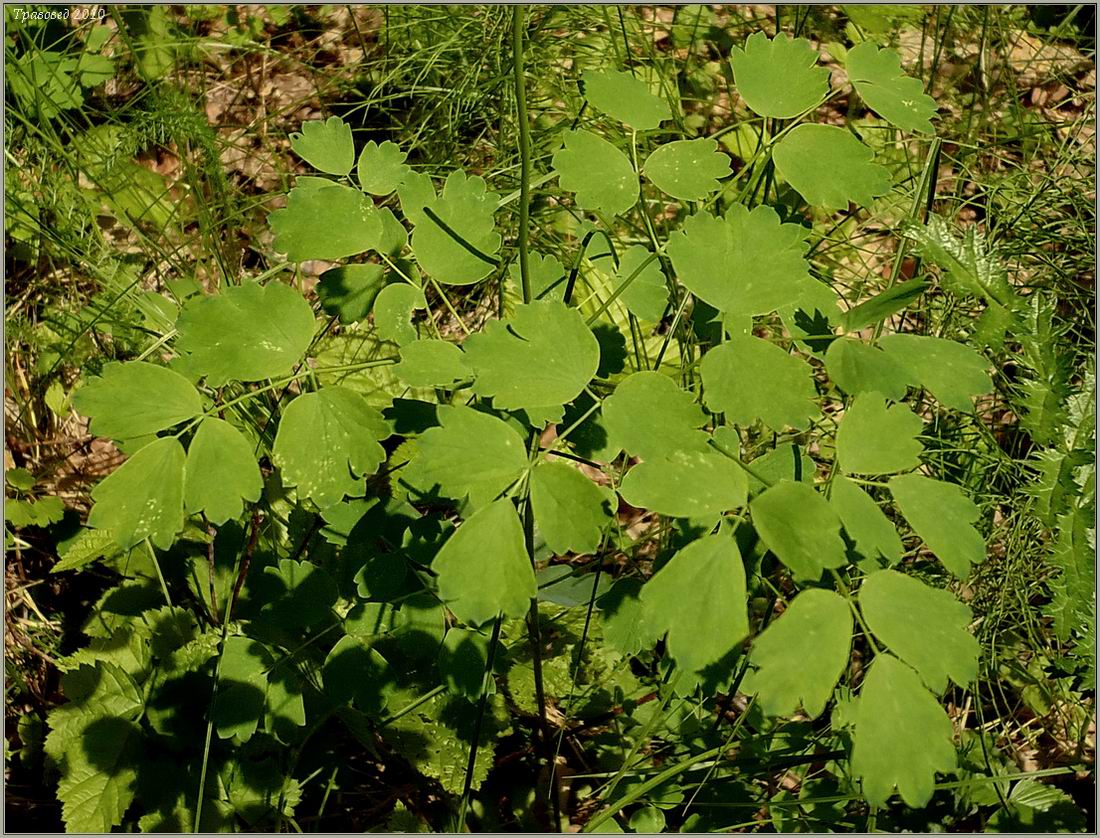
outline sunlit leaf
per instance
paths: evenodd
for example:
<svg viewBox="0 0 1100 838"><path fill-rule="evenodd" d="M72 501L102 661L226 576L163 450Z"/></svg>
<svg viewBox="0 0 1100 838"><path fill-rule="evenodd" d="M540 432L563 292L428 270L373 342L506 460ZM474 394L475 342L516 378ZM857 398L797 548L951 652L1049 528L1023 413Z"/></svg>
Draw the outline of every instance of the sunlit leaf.
<svg viewBox="0 0 1100 838"><path fill-rule="evenodd" d="M409 166L405 164L406 154L394 142L386 141L380 145L373 141L369 141L360 152L357 164L357 177L362 190L374 195L387 195L395 191L410 170Z"/></svg>
<svg viewBox="0 0 1100 838"><path fill-rule="evenodd" d="M605 139L586 131L567 131L564 136L564 147L555 152L552 163L562 189L575 193L578 207L620 216L636 204L639 196L638 176L626 155Z"/></svg>
<svg viewBox="0 0 1100 838"><path fill-rule="evenodd" d="M720 188L719 179L730 175L729 157L718 151L718 141L702 138L694 140L681 140L664 143L648 156L642 168L643 174L665 193L677 199L691 201L700 200Z"/></svg>
<svg viewBox="0 0 1100 838"><path fill-rule="evenodd" d="M586 71L582 76L583 91L586 98L594 108L639 130L654 129L672 116L668 104L662 99L650 92L647 84L629 73L611 70Z"/></svg>
<svg viewBox="0 0 1100 838"><path fill-rule="evenodd" d="M91 419L90 430L94 435L121 439L130 439L152 434L198 416L202 411L202 401L197 391L183 376L172 370L146 362L135 361L124 363L111 362L105 365L100 376L90 379L73 394L73 405L77 411Z"/></svg>
<svg viewBox="0 0 1100 838"><path fill-rule="evenodd" d="M889 483L890 491L905 519L949 571L958 577L965 578L969 573L970 565L980 563L985 557L985 543L981 535L972 525L979 517L979 509L959 486L915 474L892 477Z"/></svg>
<svg viewBox="0 0 1100 838"><path fill-rule="evenodd" d="M319 171L339 176L347 175L351 170L354 163L354 145L351 127L338 117L332 116L326 121L310 121L302 123L300 133L290 133L291 149L300 157Z"/></svg>
<svg viewBox="0 0 1100 838"><path fill-rule="evenodd" d="M203 511L210 522L219 525L240 515L245 501L252 502L259 500L263 487L263 481L253 448L239 431L227 422L214 417L207 417L201 423L188 448L185 472L184 491L185 508L189 514Z"/></svg>
<svg viewBox="0 0 1100 838"><path fill-rule="evenodd" d="M930 121L936 114L937 107L935 101L924 93L924 85L920 80L904 75L900 65L900 57L895 50L879 48L872 40L867 40L848 50L845 61L849 77L857 91L870 108L899 129L931 133L933 129Z"/></svg>
<svg viewBox="0 0 1100 838"><path fill-rule="evenodd" d="M811 206L830 210L847 209L850 201L869 208L876 197L887 194L891 188L889 170L873 161L874 153L847 130L836 126L817 124L802 124L795 128L776 145L773 154L776 169Z"/></svg>
<svg viewBox="0 0 1100 838"><path fill-rule="evenodd" d="M269 217L269 224L275 236L274 248L292 262L311 260L335 261L380 247L384 228L380 214L369 197L353 187L334 184L320 188L297 186L289 192L287 207L273 211Z"/></svg>
<svg viewBox="0 0 1100 838"><path fill-rule="evenodd" d="M124 550L133 547L146 538L162 549L168 549L184 526L183 505L185 453L178 440L172 437L162 437L141 448L120 467L95 486L91 494L95 503L88 517L89 527L109 530L118 546Z"/></svg>
<svg viewBox="0 0 1100 838"><path fill-rule="evenodd" d="M750 504L753 525L768 548L801 580L818 580L824 569L843 567L847 562L846 551L840 534L841 523L835 512L826 501L811 485L784 480L755 497Z"/></svg>
<svg viewBox="0 0 1100 838"><path fill-rule="evenodd" d="M558 555L570 552L591 553L599 546L603 530L611 519L611 507L607 493L575 468L562 462L550 462L540 463L531 473L530 483L531 501L537 525L549 548Z"/></svg>
<svg viewBox="0 0 1100 838"><path fill-rule="evenodd" d="M903 404L888 405L879 393L869 392L856 396L842 417L837 435L837 457L842 468L848 473L882 474L910 470L918 465L923 446L917 438L923 428L923 421Z"/></svg>
<svg viewBox="0 0 1100 838"><path fill-rule="evenodd" d="M736 90L752 110L761 116L780 118L792 118L812 108L822 100L828 91L829 70L816 66L818 54L807 39L779 35L770 40L763 32L755 32L748 38L743 48L733 47L730 52Z"/></svg>

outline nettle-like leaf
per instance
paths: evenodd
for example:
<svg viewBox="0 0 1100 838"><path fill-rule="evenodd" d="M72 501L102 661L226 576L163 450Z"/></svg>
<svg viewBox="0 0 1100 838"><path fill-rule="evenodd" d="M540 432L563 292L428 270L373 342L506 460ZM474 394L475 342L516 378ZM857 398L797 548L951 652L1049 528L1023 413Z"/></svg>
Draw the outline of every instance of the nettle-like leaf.
<svg viewBox="0 0 1100 838"><path fill-rule="evenodd" d="M606 213L613 216L623 214L635 205L639 197L638 175L626 154L605 139L586 131L567 131L564 135L564 147L554 153L552 163L562 189L576 193L576 204L582 208Z"/></svg>
<svg viewBox="0 0 1100 838"><path fill-rule="evenodd" d="M351 127L338 117L334 116L325 121L311 121L301 124L301 133L290 133L291 149L300 157L316 169L323 172L339 176L347 175L351 170L354 163L354 145Z"/></svg>
<svg viewBox="0 0 1100 838"><path fill-rule="evenodd" d="M474 389L479 396L492 398L496 408L508 410L544 408L573 401L596 374L600 359L600 345L578 311L554 299L517 306L514 317L489 322L483 331L470 336L464 344L468 365L477 373Z"/></svg>
<svg viewBox="0 0 1100 838"><path fill-rule="evenodd" d="M842 468L848 473L883 474L909 470L918 466L923 447L917 438L923 428L923 421L907 407L901 404L889 405L879 393L869 392L857 396L843 415L837 435L837 457Z"/></svg>
<svg viewBox="0 0 1100 838"><path fill-rule="evenodd" d="M935 589L912 577L890 570L882 570L869 575L860 586L859 601L863 616L874 635L896 655L915 669L932 692L941 693L946 689L948 676L957 684L964 687L977 678L979 646L977 641L968 631L972 616L969 608L947 591Z"/></svg>
<svg viewBox="0 0 1100 838"><path fill-rule="evenodd" d="M889 489L904 518L949 571L959 578L965 578L969 573L970 565L980 563L985 557L985 543L981 535L971 524L979 518L979 509L959 486L915 474L890 478Z"/></svg>
<svg viewBox="0 0 1100 838"><path fill-rule="evenodd" d="M843 567L847 562L846 550L840 534L841 522L826 500L809 484L783 480L751 500L750 509L754 527L765 544L792 572L797 579L812 581L819 579L824 569Z"/></svg>
<svg viewBox="0 0 1100 838"><path fill-rule="evenodd" d="M901 69L900 57L895 50L879 48L873 41L865 41L848 50L845 61L849 77L858 92L868 106L893 125L903 130L931 133L933 129L930 120L936 115L937 107L935 101L924 93L924 85L920 80L906 76Z"/></svg>
<svg viewBox="0 0 1100 838"><path fill-rule="evenodd" d="M478 282L490 274L496 266L496 257L502 242L500 234L495 231L494 215L497 207L498 195L487 190L485 179L456 170L449 174L439 197L430 189L419 197L415 213L406 209L406 194L402 196L402 208L415 225L411 240L411 247L421 269L441 283L455 285L466 285ZM449 232L426 212L426 207L456 235Z"/></svg>
<svg viewBox="0 0 1100 838"><path fill-rule="evenodd" d="M780 35L771 40L762 32L756 32L747 39L744 48L731 48L730 57L736 88L750 109L761 116L786 119L795 117L815 106L823 100L828 91L829 70L817 67L818 54L808 40Z"/></svg>
<svg viewBox="0 0 1100 838"><path fill-rule="evenodd" d="M387 278L381 265L365 263L344 265L327 270L321 276L316 287L317 295L325 312L331 315L338 315L341 323L346 324L365 319L370 312L379 293L387 285Z"/></svg>
<svg viewBox="0 0 1100 838"><path fill-rule="evenodd" d="M440 387L449 389L457 383L470 380L473 374L466 362L464 353L456 344L443 340L415 340L403 345L401 349L401 362L395 366L394 371L403 381L414 387Z"/></svg>
<svg viewBox="0 0 1100 838"><path fill-rule="evenodd" d="M934 790L935 774L951 772L957 767L952 724L947 714L912 669L888 654L875 655L860 691L851 763L853 772L861 779L864 796L872 806L884 806L896 787L905 803L913 807L922 807L930 800Z"/></svg>
<svg viewBox="0 0 1100 838"><path fill-rule="evenodd" d="M461 621L473 625L480 625L502 613L505 617L520 617L527 613L531 599L537 594L535 578L525 546L522 526L512 501L506 498L487 504L461 525L445 543L432 562L432 569L436 572L439 596Z"/></svg>
<svg viewBox="0 0 1100 838"><path fill-rule="evenodd" d="M276 435L272 455L286 485L296 487L299 498L308 498L323 509L349 496L362 495L363 489L362 478L374 472L385 456L379 441L390 435L383 417L357 393L342 387L326 387L315 392L305 393L295 398L284 411Z"/></svg>
<svg viewBox="0 0 1100 838"><path fill-rule="evenodd" d="M624 500L634 506L662 514L680 517L713 517L746 504L748 483L745 473L738 464L717 451L689 449L663 452L634 466L623 480L619 491Z"/></svg>
<svg viewBox="0 0 1100 838"><path fill-rule="evenodd" d="M628 278L634 277L621 293L619 298L630 312L640 319L648 321L660 321L668 304L668 286L659 261L655 259L646 263L653 255L644 245L633 245L620 254L619 267L613 282L615 288L620 287Z"/></svg>
<svg viewBox="0 0 1100 838"><path fill-rule="evenodd" d="M809 589L798 594L779 618L770 624L753 642L750 660L757 670L745 686L745 692L756 692L765 712L773 716L786 716L794 713L800 705L811 719L822 713L848 663L853 626L852 616L848 603L833 591Z"/></svg>
<svg viewBox="0 0 1100 838"><path fill-rule="evenodd" d="M275 236L274 248L293 262L316 260L336 261L379 247L383 237L383 222L371 199L356 188L337 184L320 187L296 185L289 193L287 206L270 213L269 225Z"/></svg>
<svg viewBox="0 0 1100 838"><path fill-rule="evenodd" d="M386 141L380 145L370 140L361 150L356 167L358 180L361 188L364 192L380 196L389 195L397 189L411 169L405 162L407 155L394 142Z"/></svg>
<svg viewBox="0 0 1100 838"><path fill-rule="evenodd" d="M773 158L777 171L811 206L829 210L846 209L851 202L870 208L875 198L891 192L890 171L873 161L874 153L847 130L836 126L817 124L802 124L793 129L774 147Z"/></svg>
<svg viewBox="0 0 1100 838"><path fill-rule="evenodd" d="M585 97L594 108L638 130L646 130L656 128L664 121L673 117L667 102L652 93L646 83L627 72L603 70L585 72L581 78Z"/></svg>
<svg viewBox="0 0 1100 838"><path fill-rule="evenodd" d="M602 408L605 427L615 442L631 454L647 460L678 451L707 451L706 434L699 430L706 422L706 417L691 395L682 389L669 377L653 371L642 371L631 375L621 381L613 394L605 400Z"/></svg>
<svg viewBox="0 0 1100 838"><path fill-rule="evenodd" d="M205 377L210 386L219 387L230 381L255 381L289 374L302 358L314 337L315 321L311 308L297 290L274 281L266 286L250 283L228 288L216 295L195 299L184 306L177 321L176 349L186 356L188 368Z"/></svg>
<svg viewBox="0 0 1100 838"><path fill-rule="evenodd" d="M643 174L662 191L675 198L688 201L700 200L721 187L719 180L731 173L729 158L718 150L718 141L705 138L674 141L662 145L649 155L642 167Z"/></svg>
<svg viewBox="0 0 1100 838"><path fill-rule="evenodd" d="M427 429L418 439L418 455L401 474L400 479L419 494L430 495L435 490L444 496L460 501L468 497L475 507L483 506L493 500L519 478L528 466L526 447L522 438L513 428L498 418L464 406L441 405L436 411L441 426Z"/></svg>
<svg viewBox="0 0 1100 838"><path fill-rule="evenodd" d="M682 228L669 236L667 248L678 278L689 290L720 311L744 316L770 313L805 295L816 283L809 274L809 266L804 257L808 230L796 224L781 223L774 209L761 205L750 211L743 204L733 204L722 220L702 211L686 219Z"/></svg>
<svg viewBox="0 0 1100 838"><path fill-rule="evenodd" d="M411 323L414 310L424 310L429 308L422 289L407 283L394 283L383 288L375 298L373 312L374 325L379 339L404 346L417 340L417 328Z"/></svg>
<svg viewBox="0 0 1100 838"><path fill-rule="evenodd" d="M788 427L804 430L813 418L819 415L812 369L806 362L768 341L751 335L734 335L729 340L710 350L703 358L701 369L704 385L704 398L710 411L725 413L728 420L741 425L750 425L759 420L776 432Z"/></svg>
<svg viewBox="0 0 1100 838"><path fill-rule="evenodd" d="M877 343L910 375L912 381L925 388L945 406L970 413L973 409L972 397L992 392L992 382L987 372L988 362L981 354L967 345L950 340L906 333L883 335Z"/></svg>
<svg viewBox="0 0 1100 838"><path fill-rule="evenodd" d="M844 391L852 395L870 392L877 392L890 399L897 401L906 395L911 376L893 357L877 347L852 338L839 338L831 342L825 354L825 366L831 380Z"/></svg>
<svg viewBox="0 0 1100 838"><path fill-rule="evenodd" d="M873 559L876 553L880 555L890 564L895 564L902 556L903 544L893 524L870 495L856 484L840 474L832 482L829 502L842 522L844 529L862 555Z"/></svg>
<svg viewBox="0 0 1100 838"><path fill-rule="evenodd" d="M184 521L183 510L185 453L179 441L171 436L156 439L140 449L92 490L92 497L95 503L88 517L89 527L109 530L118 546L124 550L135 546L146 538L162 549L168 549L182 529Z"/></svg>
<svg viewBox="0 0 1100 838"><path fill-rule="evenodd" d="M105 365L100 375L89 380L74 393L73 405L78 412L91 418L90 430L94 435L123 440L151 435L202 414L202 402L199 394L187 379L175 371L143 361L112 362Z"/></svg>
<svg viewBox="0 0 1100 838"><path fill-rule="evenodd" d="M640 596L648 629L655 635L667 634L668 651L678 667L687 672L697 672L720 660L749 634L745 570L736 542L730 535L718 534L698 539L679 551L643 586Z"/></svg>
<svg viewBox="0 0 1100 838"><path fill-rule="evenodd" d="M603 530L611 519L611 507L607 493L572 466L559 462L542 462L532 470L530 480L531 501L536 523L548 547L556 554L574 553L592 553L599 545Z"/></svg>
<svg viewBox="0 0 1100 838"><path fill-rule="evenodd" d="M245 501L254 502L259 500L263 487L262 476L252 447L241 433L229 423L214 417L207 417L201 423L188 448L185 470L184 497L186 511L191 514L203 511L211 523L219 525L240 515Z"/></svg>

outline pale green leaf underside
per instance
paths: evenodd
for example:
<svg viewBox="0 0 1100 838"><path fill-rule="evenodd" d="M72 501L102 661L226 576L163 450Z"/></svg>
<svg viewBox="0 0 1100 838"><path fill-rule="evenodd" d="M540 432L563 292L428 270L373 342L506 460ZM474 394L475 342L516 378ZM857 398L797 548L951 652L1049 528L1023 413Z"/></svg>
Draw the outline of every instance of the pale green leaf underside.
<svg viewBox="0 0 1100 838"><path fill-rule="evenodd" d="M964 687L977 679L979 644L967 629L973 617L969 608L954 597L949 591L932 588L915 578L890 570L871 573L860 586L859 601L863 616L874 635L896 655L915 669L932 692L943 693L949 679Z"/></svg>
<svg viewBox="0 0 1100 838"><path fill-rule="evenodd" d="M663 144L649 155L642 167L643 173L651 182L668 195L681 200L691 201L700 200L720 188L719 179L730 175L729 157L718 151L718 142L711 139L702 138L693 140L679 140Z"/></svg>
<svg viewBox="0 0 1100 838"><path fill-rule="evenodd" d="M91 379L77 390L72 398L75 410L91 419L90 430L94 435L120 439L130 439L153 434L193 418L202 412L202 402L198 393L188 380L175 371L143 361L121 363L112 362L105 365L100 376Z"/></svg>
<svg viewBox="0 0 1100 838"><path fill-rule="evenodd" d="M847 130L836 126L816 124L802 124L795 128L775 146L773 157L777 171L812 206L830 210L846 209L851 202L870 208L875 198L887 194L892 187L888 170L873 161L874 153Z"/></svg>
<svg viewBox="0 0 1100 838"><path fill-rule="evenodd" d="M748 634L747 596L744 566L735 540L728 535L720 534L700 538L679 551L643 586L640 596L648 630L657 635L667 633L668 650L678 667L688 672L697 672L721 659Z"/></svg>
<svg viewBox="0 0 1100 838"><path fill-rule="evenodd" d="M919 456L924 448L917 438L923 427L923 421L903 404L888 405L881 393L869 392L857 395L843 415L837 435L837 454L840 465L846 473L883 474L909 470L919 465Z"/></svg>
<svg viewBox="0 0 1100 838"><path fill-rule="evenodd" d="M160 549L168 549L183 526L183 494L185 454L178 440L171 437L158 438L140 449L92 490L92 497L95 502L88 519L89 527L110 530L117 545L125 551L147 538Z"/></svg>
<svg viewBox="0 0 1100 838"><path fill-rule="evenodd" d="M979 509L959 486L919 475L911 474L892 478L889 482L890 492L907 522L949 571L959 578L965 578L969 573L970 565L980 563L985 557L985 543L980 534L971 524L979 518Z"/></svg>
<svg viewBox="0 0 1100 838"><path fill-rule="evenodd" d="M903 544L893 524L870 495L857 485L842 475L837 475L833 480L829 501L842 523L845 530L859 553L868 558L874 558L877 552L889 563L893 564L900 560L903 552Z"/></svg>
<svg viewBox="0 0 1100 838"><path fill-rule="evenodd" d="M667 103L652 93L646 83L627 72L605 70L585 72L582 76L584 95L594 108L638 130L646 130L658 127L661 122L671 118L672 114Z"/></svg>
<svg viewBox="0 0 1100 838"><path fill-rule="evenodd" d="M815 66L819 56L808 40L782 35L770 40L763 32L756 32L747 39L744 48L734 47L730 53L736 89L751 110L761 116L787 119L797 116L818 104L828 92L829 70Z"/></svg>
<svg viewBox="0 0 1100 838"><path fill-rule="evenodd" d="M530 481L531 500L536 523L548 547L556 554L594 552L599 545L603 530L611 519L611 509L608 494L577 469L562 462L542 462L532 471Z"/></svg>
<svg viewBox="0 0 1100 838"><path fill-rule="evenodd" d="M287 206L270 213L269 224L275 236L274 248L293 262L316 260L336 261L379 247L384 232L381 217L370 198L357 189L339 183L319 188L296 186L289 193Z"/></svg>
<svg viewBox="0 0 1100 838"><path fill-rule="evenodd" d="M764 543L792 572L797 579L813 581L819 579L824 569L842 567L847 563L846 550L840 534L841 522L828 503L811 485L784 480L763 492L750 503L753 524Z"/></svg>
<svg viewBox="0 0 1100 838"><path fill-rule="evenodd" d="M621 215L634 206L639 196L638 176L626 155L605 139L586 131L567 131L564 137L564 147L554 153L552 163L562 189L576 193L576 202L581 208L603 212L612 215Z"/></svg>
<svg viewBox="0 0 1100 838"><path fill-rule="evenodd" d="M602 408L604 424L612 441L633 455L646 459L683 450L705 452L707 447L705 434L698 430L706 421L706 417L691 395L679 387L670 377L651 371L643 371L630 375L621 381L612 395L605 400Z"/></svg>
<svg viewBox="0 0 1100 838"><path fill-rule="evenodd" d="M872 41L864 41L847 51L846 64L849 77L858 92L868 106L889 122L900 129L931 133L933 129L930 120L936 115L937 107L935 101L924 93L924 85L920 80L904 75L900 65L900 56L893 49L881 49Z"/></svg>
<svg viewBox="0 0 1100 838"><path fill-rule="evenodd" d="M351 128L338 117L334 116L325 121L312 121L301 123L301 133L290 133L291 148L300 157L319 171L338 176L348 175L354 163L354 145Z"/></svg>
<svg viewBox="0 0 1100 838"><path fill-rule="evenodd" d="M836 684L847 666L853 626L852 615L847 602L834 592L820 589L807 589L798 594L779 618L771 623L754 641L750 661L758 668L745 688L745 692L756 692L766 713L772 716L792 715L801 705L810 718L815 718L823 712Z"/></svg>
<svg viewBox="0 0 1100 838"><path fill-rule="evenodd" d="M830 378L843 390L851 395L874 391L896 401L905 397L910 381L910 374L893 357L876 347L851 338L839 338L831 342L825 354L825 365Z"/></svg>
<svg viewBox="0 0 1100 838"><path fill-rule="evenodd" d="M411 248L422 270L443 284L463 285L476 283L490 274L496 267L495 259L503 239L495 230L494 216L499 196L489 191L483 178L455 170L449 175L439 197L424 195L425 203L463 242L457 241L454 236L421 209L408 217L416 223L411 239Z"/></svg>
<svg viewBox="0 0 1100 838"><path fill-rule="evenodd" d="M443 340L417 340L405 344L401 350L401 361L393 370L400 378L412 387L434 387L451 388L455 383L469 380L472 376L472 372L466 363L464 353L456 344Z"/></svg>
<svg viewBox="0 0 1100 838"><path fill-rule="evenodd" d="M992 382L987 372L989 362L976 350L962 343L946 339L905 333L884 335L877 341L883 350L905 369L913 382L921 385L947 407L966 412L973 411L972 397L992 392Z"/></svg>
<svg viewBox="0 0 1100 838"><path fill-rule="evenodd" d="M357 176L362 191L379 196L387 195L396 190L406 175L411 169L405 162L407 155L394 142L384 141L381 145L369 140L360 153L357 164Z"/></svg>
<svg viewBox="0 0 1100 838"><path fill-rule="evenodd" d="M722 454L712 450L678 450L657 455L633 466L621 483L620 494L631 505L661 514L679 517L711 517L744 505L747 497L748 485L744 471L733 461Z"/></svg>
<svg viewBox="0 0 1100 838"><path fill-rule="evenodd" d="M432 569L436 571L439 596L461 621L473 625L480 625L500 614L509 617L520 617L527 613L531 599L536 595L535 577L526 551L521 523L511 500L501 499L487 505L462 524L443 546L432 562Z"/></svg>
<svg viewBox="0 0 1100 838"><path fill-rule="evenodd" d="M214 417L208 417L203 420L189 446L185 469L184 492L185 507L188 513L204 512L210 522L218 526L240 515L245 501L252 502L259 500L263 487L262 476L252 447L241 433L229 423Z"/></svg>

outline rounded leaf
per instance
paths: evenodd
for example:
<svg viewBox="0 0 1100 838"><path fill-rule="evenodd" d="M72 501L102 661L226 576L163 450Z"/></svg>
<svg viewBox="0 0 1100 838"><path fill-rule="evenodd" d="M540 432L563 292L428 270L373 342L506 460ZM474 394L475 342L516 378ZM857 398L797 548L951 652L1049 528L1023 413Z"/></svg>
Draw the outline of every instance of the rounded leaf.
<svg viewBox="0 0 1100 838"><path fill-rule="evenodd" d="M301 124L301 133L290 133L291 149L300 157L319 171L339 176L347 175L351 171L354 161L354 145L351 127L338 117L334 116L325 121L311 121Z"/></svg>
<svg viewBox="0 0 1100 838"><path fill-rule="evenodd" d="M889 193L891 188L890 174L886 168L873 162L874 153L847 130L833 125L803 124L795 128L775 146L773 157L777 171L812 206L831 210L846 209L851 202L870 208L875 198Z"/></svg>
<svg viewBox="0 0 1100 838"><path fill-rule="evenodd" d="M202 401L197 391L187 379L173 370L146 362L134 361L125 363L111 362L104 366L100 375L91 379L78 389L73 396L73 406L80 413L91 418L90 429L92 434L121 440L147 436L198 416L202 411Z"/></svg>
<svg viewBox="0 0 1100 838"><path fill-rule="evenodd" d="M747 39L744 48L731 48L730 57L736 89L751 110L763 117L792 118L812 108L823 100L828 91L829 70L816 67L818 55L808 40L779 34L771 40L762 32L756 32Z"/></svg>
<svg viewBox="0 0 1100 838"><path fill-rule="evenodd" d="M705 138L691 140L680 140L663 144L650 154L643 166L644 175L666 194L681 200L700 200L721 187L719 179L728 176L731 172L729 158L718 150L718 141Z"/></svg>
<svg viewBox="0 0 1100 838"><path fill-rule="evenodd" d="M576 193L576 202L581 208L603 212L612 215L621 215L635 205L639 196L638 176L626 155L605 139L586 131L567 131L564 136L564 147L555 152L552 163L562 189Z"/></svg>
<svg viewBox="0 0 1100 838"><path fill-rule="evenodd" d="M596 109L638 130L657 128L661 122L671 118L672 114L667 103L651 92L647 84L629 73L610 70L584 72L582 76L583 91L586 99Z"/></svg>

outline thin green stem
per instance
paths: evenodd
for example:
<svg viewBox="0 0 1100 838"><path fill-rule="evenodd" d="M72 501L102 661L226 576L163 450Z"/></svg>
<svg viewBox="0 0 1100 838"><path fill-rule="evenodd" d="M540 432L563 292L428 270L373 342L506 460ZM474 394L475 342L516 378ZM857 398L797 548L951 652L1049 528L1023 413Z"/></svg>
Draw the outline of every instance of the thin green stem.
<svg viewBox="0 0 1100 838"><path fill-rule="evenodd" d="M532 300L532 291L529 270L528 257L530 167L530 143L524 69L524 33L523 29L524 7L517 5L513 7L512 22L513 48L513 63L521 166L520 177L520 191L518 245L523 302L529 304Z"/></svg>

